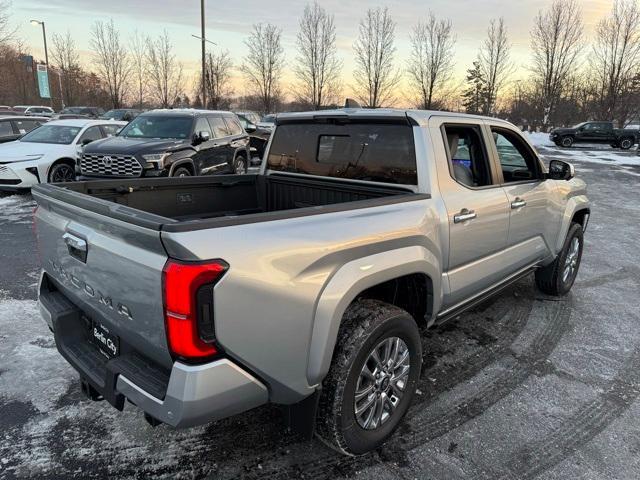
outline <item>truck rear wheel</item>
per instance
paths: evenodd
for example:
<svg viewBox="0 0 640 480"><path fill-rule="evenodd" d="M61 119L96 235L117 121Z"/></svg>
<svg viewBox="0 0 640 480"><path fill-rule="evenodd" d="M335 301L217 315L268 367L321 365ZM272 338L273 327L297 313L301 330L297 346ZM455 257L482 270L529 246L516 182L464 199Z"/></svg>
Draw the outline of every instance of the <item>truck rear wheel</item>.
<svg viewBox="0 0 640 480"><path fill-rule="evenodd" d="M569 136L565 136L564 138L563 136L560 142L563 147L567 148L571 147L574 141L573 137Z"/></svg>
<svg viewBox="0 0 640 480"><path fill-rule="evenodd" d="M383 302L365 299L354 302L345 312L338 336L331 367L324 381L316 421L316 433L325 444L342 453L352 455L363 454L378 447L394 432L410 406L420 373L422 357L420 335L415 320L404 310Z"/></svg>
<svg viewBox="0 0 640 480"><path fill-rule="evenodd" d="M572 223L570 227L562 249L553 263L539 269L535 273L536 284L541 291L547 294L557 296L562 296L569 292L576 278L580 264L583 247L583 226L577 223Z"/></svg>
<svg viewBox="0 0 640 480"><path fill-rule="evenodd" d="M634 143L633 139L629 138L622 138L620 141L620 147L622 150L626 150L630 149L633 145Z"/></svg>

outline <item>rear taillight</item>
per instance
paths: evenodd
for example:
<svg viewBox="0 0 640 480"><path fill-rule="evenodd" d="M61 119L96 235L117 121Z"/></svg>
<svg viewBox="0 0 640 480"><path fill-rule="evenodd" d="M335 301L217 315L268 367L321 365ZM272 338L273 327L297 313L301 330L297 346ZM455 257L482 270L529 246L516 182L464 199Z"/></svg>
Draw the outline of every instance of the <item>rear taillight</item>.
<svg viewBox="0 0 640 480"><path fill-rule="evenodd" d="M218 260L203 262L182 262L170 259L166 263L163 272L165 318L168 344L173 355L188 360L201 360L219 353L214 342L213 315L213 287L229 267L225 262Z"/></svg>

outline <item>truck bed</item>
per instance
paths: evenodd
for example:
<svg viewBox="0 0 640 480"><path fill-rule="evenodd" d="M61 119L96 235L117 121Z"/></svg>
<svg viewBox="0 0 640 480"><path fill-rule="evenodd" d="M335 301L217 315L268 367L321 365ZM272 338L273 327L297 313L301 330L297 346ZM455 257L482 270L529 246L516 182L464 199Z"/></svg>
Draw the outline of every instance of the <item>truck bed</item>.
<svg viewBox="0 0 640 480"><path fill-rule="evenodd" d="M233 175L223 176L94 181L75 182L56 186L44 184L37 187L36 194L40 190L48 196L88 210L156 230L181 231L289 218L355 208L362 208L404 201L416 194L407 188L325 179L319 179L274 174L270 175Z"/></svg>

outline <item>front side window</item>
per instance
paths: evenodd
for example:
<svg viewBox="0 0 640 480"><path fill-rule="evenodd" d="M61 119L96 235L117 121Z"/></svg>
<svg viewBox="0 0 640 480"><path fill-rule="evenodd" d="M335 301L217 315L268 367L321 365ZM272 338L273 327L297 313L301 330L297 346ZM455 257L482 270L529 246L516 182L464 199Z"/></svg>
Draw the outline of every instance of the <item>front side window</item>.
<svg viewBox="0 0 640 480"><path fill-rule="evenodd" d="M168 116L168 117L152 115L146 116L139 116L122 129L120 136L131 138L147 138L170 139L186 139L190 137L193 118L189 116Z"/></svg>
<svg viewBox="0 0 640 480"><path fill-rule="evenodd" d="M107 137L115 136L120 131L122 127L120 125L114 124L109 124L105 125L102 125L102 128L105 133Z"/></svg>
<svg viewBox="0 0 640 480"><path fill-rule="evenodd" d="M195 132L196 134L200 134L200 132L206 132L209 136L209 138L213 138L211 128L206 118L202 117L201 117L197 119L195 128Z"/></svg>
<svg viewBox="0 0 640 480"><path fill-rule="evenodd" d="M19 142L61 144L71 144L74 140L80 131L81 127L66 126L58 125L48 125L44 124L23 136Z"/></svg>
<svg viewBox="0 0 640 480"><path fill-rule="evenodd" d="M102 134L99 126L90 127L83 133L78 141L81 144L87 142L92 142L102 138Z"/></svg>
<svg viewBox="0 0 640 480"><path fill-rule="evenodd" d="M493 184L492 180L487 156L483 141L481 132L479 127L474 125L446 125L444 128L448 149L451 174L456 181L461 184L468 187L481 187Z"/></svg>
<svg viewBox="0 0 640 480"><path fill-rule="evenodd" d="M517 182L531 180L537 180L540 176L540 170L539 163L536 156L519 136L513 132L506 130L492 128L492 132L501 166L504 180L505 183Z"/></svg>
<svg viewBox="0 0 640 480"><path fill-rule="evenodd" d="M322 176L379 182L412 185L417 185L416 161L413 132L410 126L403 124L351 123L346 125L303 123L299 124L284 124L276 129L268 157L268 168L274 170Z"/></svg>

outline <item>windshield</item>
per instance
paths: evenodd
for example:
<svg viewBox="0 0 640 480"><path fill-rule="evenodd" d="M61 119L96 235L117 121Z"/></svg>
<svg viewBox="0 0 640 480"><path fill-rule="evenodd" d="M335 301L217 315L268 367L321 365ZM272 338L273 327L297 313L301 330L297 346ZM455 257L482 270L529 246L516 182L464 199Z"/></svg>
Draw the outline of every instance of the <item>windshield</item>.
<svg viewBox="0 0 640 480"><path fill-rule="evenodd" d="M193 118L185 116L177 117L143 116L139 116L130 123L120 132L119 136L133 138L185 139L190 137Z"/></svg>
<svg viewBox="0 0 640 480"><path fill-rule="evenodd" d="M77 114L82 113L83 109L84 108L78 107L68 107L64 109L59 113L73 114Z"/></svg>
<svg viewBox="0 0 640 480"><path fill-rule="evenodd" d="M581 127L585 125L586 125L587 122L581 122L581 123L574 125L572 128L576 129Z"/></svg>
<svg viewBox="0 0 640 480"><path fill-rule="evenodd" d="M27 107L17 106L16 105L13 109L14 111L21 112L25 112Z"/></svg>
<svg viewBox="0 0 640 480"><path fill-rule="evenodd" d="M266 123L274 123L275 121L275 115L266 115L262 118L261 122Z"/></svg>
<svg viewBox="0 0 640 480"><path fill-rule="evenodd" d="M58 144L71 144L74 140L80 131L82 127L55 125L42 125L20 138L19 142Z"/></svg>
<svg viewBox="0 0 640 480"><path fill-rule="evenodd" d="M127 110L109 110L104 114L100 117L103 118L109 119L112 118L118 120L122 119L126 111Z"/></svg>

